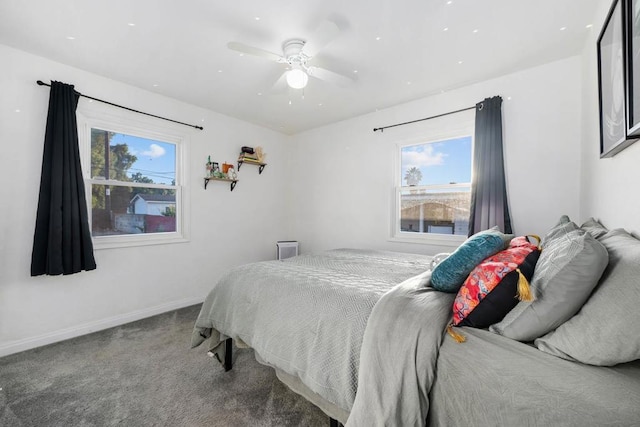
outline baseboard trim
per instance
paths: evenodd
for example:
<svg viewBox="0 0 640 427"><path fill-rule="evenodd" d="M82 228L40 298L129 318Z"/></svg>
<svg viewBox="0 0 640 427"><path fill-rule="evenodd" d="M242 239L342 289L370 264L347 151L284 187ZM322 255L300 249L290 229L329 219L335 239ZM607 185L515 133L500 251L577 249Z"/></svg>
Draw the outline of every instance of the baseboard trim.
<svg viewBox="0 0 640 427"><path fill-rule="evenodd" d="M195 297L175 301L144 309L103 319L64 329L32 337L0 344L0 357L6 356L50 344L58 342L117 326L174 310L201 303L205 300L203 297Z"/></svg>

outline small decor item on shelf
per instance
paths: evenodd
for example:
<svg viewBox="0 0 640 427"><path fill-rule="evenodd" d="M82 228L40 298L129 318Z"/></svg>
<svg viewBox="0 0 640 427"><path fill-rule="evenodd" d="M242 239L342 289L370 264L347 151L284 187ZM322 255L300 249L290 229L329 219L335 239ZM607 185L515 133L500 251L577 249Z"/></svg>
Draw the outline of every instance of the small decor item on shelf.
<svg viewBox="0 0 640 427"><path fill-rule="evenodd" d="M250 162L256 163L260 163L257 153L256 154L252 148L251 149L251 153L244 151L241 152L238 158L238 161L252 163ZM251 148L249 147L243 147L243 151L247 148Z"/></svg>
<svg viewBox="0 0 640 427"><path fill-rule="evenodd" d="M237 173L236 173L234 168L232 167L228 169L227 175L229 179L236 180L237 178Z"/></svg>
<svg viewBox="0 0 640 427"><path fill-rule="evenodd" d="M213 176L213 164L211 161L210 156L209 154L208 159L206 165L206 177L210 177Z"/></svg>
<svg viewBox="0 0 640 427"><path fill-rule="evenodd" d="M217 162L213 162L212 165L212 173L215 174L216 172L220 172L219 164Z"/></svg>
<svg viewBox="0 0 640 427"><path fill-rule="evenodd" d="M222 173L227 175L229 168L233 168L233 165L225 162L222 165Z"/></svg>
<svg viewBox="0 0 640 427"><path fill-rule="evenodd" d="M254 149L252 147L244 146L241 149L241 153L255 154L254 153Z"/></svg>
<svg viewBox="0 0 640 427"><path fill-rule="evenodd" d="M258 162L262 163L266 162L265 161L266 154L263 151L262 147L260 146L259 146L255 148L255 153L257 157Z"/></svg>

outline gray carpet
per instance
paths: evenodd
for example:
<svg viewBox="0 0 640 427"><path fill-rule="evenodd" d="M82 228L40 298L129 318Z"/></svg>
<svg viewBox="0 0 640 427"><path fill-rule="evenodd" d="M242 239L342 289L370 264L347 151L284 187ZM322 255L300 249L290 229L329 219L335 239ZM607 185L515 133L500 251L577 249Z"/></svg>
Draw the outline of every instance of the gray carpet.
<svg viewBox="0 0 640 427"><path fill-rule="evenodd" d="M114 328L13 355L0 359L0 426L9 426L281 426L328 426L330 419L317 408L279 382L272 369L256 363L252 350L236 349L234 353L234 369L228 373L213 359L206 356L206 346L189 349L191 331L200 308L199 304Z"/></svg>

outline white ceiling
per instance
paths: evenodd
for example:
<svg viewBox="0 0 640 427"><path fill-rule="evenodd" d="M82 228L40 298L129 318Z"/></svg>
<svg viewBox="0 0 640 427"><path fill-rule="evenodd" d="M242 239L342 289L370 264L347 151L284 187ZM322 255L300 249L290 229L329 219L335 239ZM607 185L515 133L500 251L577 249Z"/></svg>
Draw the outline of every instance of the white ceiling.
<svg viewBox="0 0 640 427"><path fill-rule="evenodd" d="M307 0L238 0L232 1L186 0L0 0L0 43L101 75L288 134L292 134L394 105L581 53L588 31L600 31L596 26L589 28L599 0ZM322 22L328 19L339 25L341 32L312 59L313 63L355 78L355 83L345 88L312 78L304 91L291 89L273 90L285 66L259 57L239 54L227 48L227 42L235 41L280 54L284 40L299 38L307 41ZM91 88L78 88L81 92L91 95Z"/></svg>

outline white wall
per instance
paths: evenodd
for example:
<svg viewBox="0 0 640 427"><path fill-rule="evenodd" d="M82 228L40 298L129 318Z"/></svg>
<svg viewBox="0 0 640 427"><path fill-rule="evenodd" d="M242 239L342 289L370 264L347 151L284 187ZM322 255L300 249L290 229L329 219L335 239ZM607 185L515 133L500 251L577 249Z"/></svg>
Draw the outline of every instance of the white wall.
<svg viewBox="0 0 640 427"><path fill-rule="evenodd" d="M633 144L613 157L606 159L599 159L599 121L597 67L597 39L612 2L608 0L602 0L593 22L593 30L586 42L582 59L583 72L582 149L581 189L582 195L580 208L581 220L591 217L599 218L608 228L623 228L640 235L640 199L637 188L640 183L640 142Z"/></svg>
<svg viewBox="0 0 640 427"><path fill-rule="evenodd" d="M3 149L0 165L2 211L0 222L0 356L176 308L200 302L220 275L231 267L242 263L275 258L275 241L290 238L286 233L287 173L287 138L278 133L35 56L0 45L0 139ZM35 85L38 79L46 81L50 79L73 84L79 92L184 122L204 125L205 131L189 130L189 159L191 239L188 243L119 249L103 249L95 252L98 269L69 276L43 276L32 278L29 274L49 92L48 88ZM233 162L243 145L262 145L268 155L268 165L261 176L256 169L245 165L240 172L238 186L231 193L227 183L210 183L206 192L203 187L204 165L209 154L213 160ZM79 111L87 107L85 99L81 98Z"/></svg>
<svg viewBox="0 0 640 427"><path fill-rule="evenodd" d="M397 142L418 138L436 123L430 120L374 133L373 128L431 116L471 106L487 97L498 95L503 97L503 126L508 189L514 232L519 234L542 233L555 223L561 214L578 216L579 200L581 81L581 57L573 57L434 96L305 132L294 137L292 167L296 178L292 195L296 203L293 238L300 240L301 251L312 251L338 247L364 247L433 254L444 250L440 247L390 242L390 216L393 190L394 152ZM439 120L457 120L454 115Z"/></svg>
<svg viewBox="0 0 640 427"><path fill-rule="evenodd" d="M6 152L0 159L2 214L0 221L0 356L201 301L217 278L231 266L274 257L276 240L297 239L302 253L338 247L362 247L434 254L445 248L389 241L395 151L397 142L416 139L439 122L423 122L374 133L373 128L416 119L471 106L488 96L503 96L505 158L512 219L516 234L545 232L563 213L580 220L592 215L602 218L607 225L639 230L638 201L621 183L637 182L640 174L634 167L640 157L640 143L607 160L598 160L597 85L595 78L595 30L582 55L544 65L288 137L278 133L0 45L0 137ZM189 243L96 251L97 270L64 277L29 277L29 269L49 90L35 84L36 79L53 79L75 84L81 92L182 121L203 124L205 131L189 131L191 239ZM233 162L241 145L263 145L270 163L261 176L254 167L243 166L237 188L231 193L227 184L211 183L205 192L201 183L207 155L220 162ZM601 21L608 10L608 1L603 1ZM455 122L455 115L442 120Z"/></svg>

